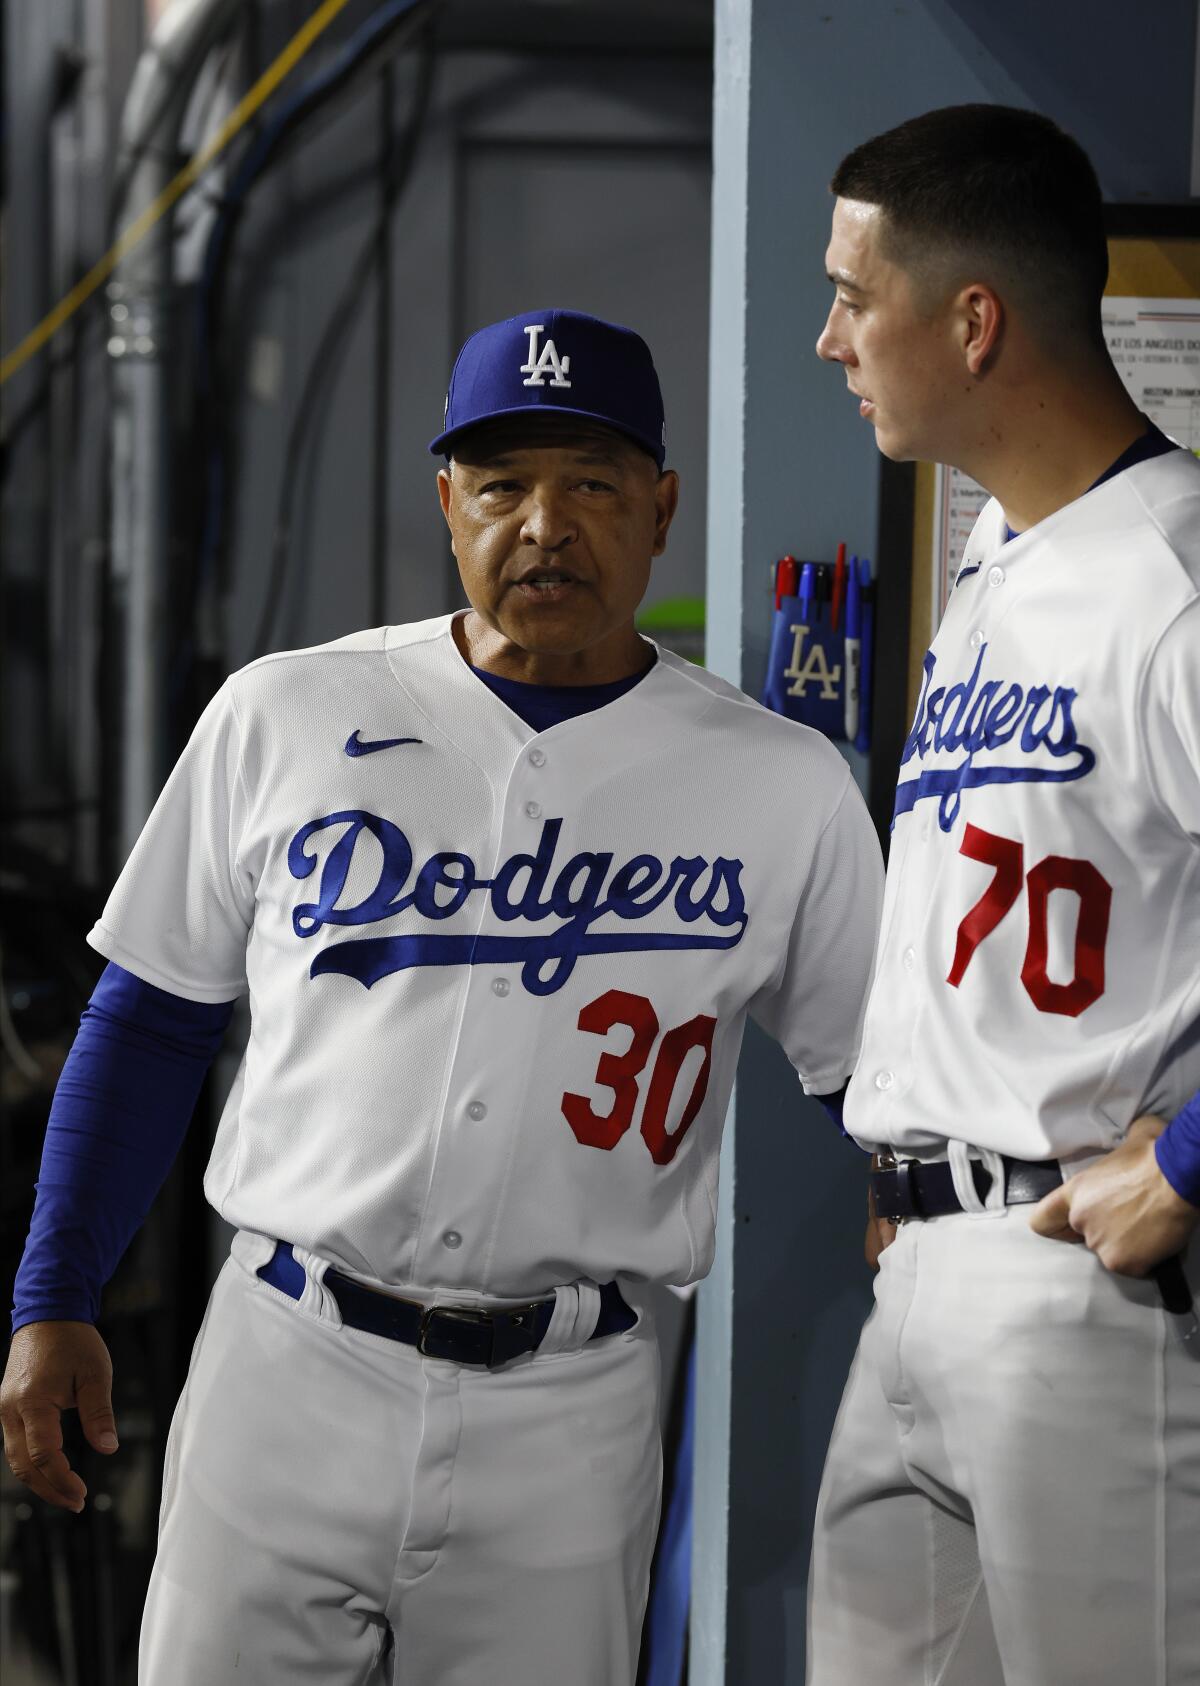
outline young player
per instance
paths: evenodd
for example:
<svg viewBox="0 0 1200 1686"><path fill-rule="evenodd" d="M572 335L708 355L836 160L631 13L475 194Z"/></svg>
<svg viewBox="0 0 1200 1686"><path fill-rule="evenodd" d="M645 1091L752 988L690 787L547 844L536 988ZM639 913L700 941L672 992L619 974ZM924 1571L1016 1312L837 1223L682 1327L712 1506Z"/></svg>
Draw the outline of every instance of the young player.
<svg viewBox="0 0 1200 1686"><path fill-rule="evenodd" d="M880 1264L876 1296L831 1444L818 1512L811 1578L810 1686L1140 1686L1200 1683L1200 1347L1185 1277L1195 1282L1200 1205L1200 523L1200 465L1138 412L1111 365L1100 324L1107 255L1098 182L1082 149L1043 116L987 105L934 111L864 144L839 165L827 266L836 296L817 353L840 366L885 455L955 463L994 494L973 532L925 666L924 685L900 768L881 942L859 1065L846 1100L846 1127L884 1166L872 1176Z"/></svg>

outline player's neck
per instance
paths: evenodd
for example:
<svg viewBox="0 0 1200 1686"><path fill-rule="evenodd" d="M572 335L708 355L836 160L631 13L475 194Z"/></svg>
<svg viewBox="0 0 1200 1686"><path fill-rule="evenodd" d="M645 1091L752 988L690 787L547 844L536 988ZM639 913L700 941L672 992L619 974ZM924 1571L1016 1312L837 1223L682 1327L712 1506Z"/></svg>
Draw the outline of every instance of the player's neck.
<svg viewBox="0 0 1200 1686"><path fill-rule="evenodd" d="M975 440L959 465L999 500L1011 529L1021 533L1083 495L1123 452L1145 431L1145 420L1110 367L1088 372L1044 371L1040 377L1000 393L976 424Z"/></svg>
<svg viewBox="0 0 1200 1686"><path fill-rule="evenodd" d="M506 638L502 632L488 625L477 612L471 611L452 622L453 634L461 654L473 666L499 677L541 686L592 686L613 683L644 672L652 663L654 653L631 624L597 644L578 650L529 650Z"/></svg>

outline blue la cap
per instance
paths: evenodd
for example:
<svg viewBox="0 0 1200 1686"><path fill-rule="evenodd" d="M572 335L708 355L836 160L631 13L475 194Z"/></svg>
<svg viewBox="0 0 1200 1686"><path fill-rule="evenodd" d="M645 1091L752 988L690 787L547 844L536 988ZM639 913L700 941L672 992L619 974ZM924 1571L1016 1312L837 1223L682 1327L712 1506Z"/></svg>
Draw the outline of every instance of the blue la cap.
<svg viewBox="0 0 1200 1686"><path fill-rule="evenodd" d="M455 438L482 422L510 415L543 415L549 412L590 420L623 433L647 450L661 470L665 459L665 425L661 391L649 348L639 335L625 327L572 310L548 309L528 312L482 328L466 340L455 363L447 395L443 431L429 444L430 453L449 455Z"/></svg>

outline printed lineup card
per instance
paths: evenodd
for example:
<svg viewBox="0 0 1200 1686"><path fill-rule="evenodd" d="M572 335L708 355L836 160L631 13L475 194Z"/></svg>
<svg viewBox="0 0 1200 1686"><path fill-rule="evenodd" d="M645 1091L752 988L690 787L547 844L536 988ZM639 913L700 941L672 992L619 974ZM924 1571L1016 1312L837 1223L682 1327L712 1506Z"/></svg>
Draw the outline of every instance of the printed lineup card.
<svg viewBox="0 0 1200 1686"><path fill-rule="evenodd" d="M1104 330L1114 364L1136 403L1162 430L1189 449L1200 454L1200 301L1174 299L1104 298L1103 305Z"/></svg>
<svg viewBox="0 0 1200 1686"><path fill-rule="evenodd" d="M935 479L935 500L933 530L934 549L932 627L937 629L968 540L978 517L989 497L983 487L959 469L937 464Z"/></svg>
<svg viewBox="0 0 1200 1686"><path fill-rule="evenodd" d="M1176 441L1200 455L1200 300L1104 297L1102 313L1105 334L1114 365L1139 408ZM936 466L933 531L932 626L938 626L972 528L989 495L976 482L957 468Z"/></svg>

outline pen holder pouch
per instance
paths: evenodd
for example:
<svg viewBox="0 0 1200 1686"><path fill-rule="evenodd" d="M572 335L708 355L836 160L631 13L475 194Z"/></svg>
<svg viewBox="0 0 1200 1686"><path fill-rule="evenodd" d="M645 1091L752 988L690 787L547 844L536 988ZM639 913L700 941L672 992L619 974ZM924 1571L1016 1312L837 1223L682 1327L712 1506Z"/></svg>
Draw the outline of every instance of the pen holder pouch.
<svg viewBox="0 0 1200 1686"><path fill-rule="evenodd" d="M815 728L832 739L843 739L845 718L844 683L845 679L844 630L833 631L828 605L818 612L813 606L803 618L799 597L783 597L780 608L774 611L766 675L761 700L767 708Z"/></svg>

